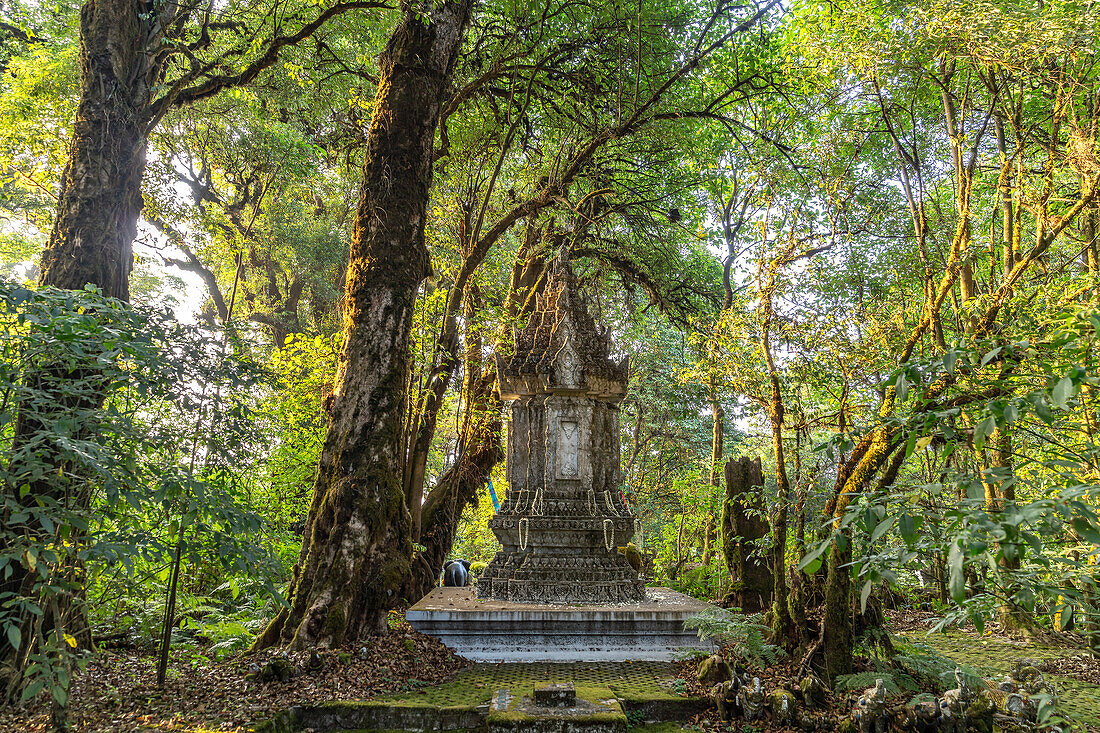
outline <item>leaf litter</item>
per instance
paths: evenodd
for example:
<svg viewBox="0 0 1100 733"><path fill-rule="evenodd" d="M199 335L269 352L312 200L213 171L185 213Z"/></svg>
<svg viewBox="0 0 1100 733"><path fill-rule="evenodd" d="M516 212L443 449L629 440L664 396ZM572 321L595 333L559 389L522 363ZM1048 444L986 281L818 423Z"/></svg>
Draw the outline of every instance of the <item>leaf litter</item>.
<svg viewBox="0 0 1100 733"><path fill-rule="evenodd" d="M362 700L386 693L409 690L449 680L469 663L435 640L400 622L380 636L366 637L355 647L286 653L278 649L251 652L216 662L201 647L180 645L172 651L166 683L162 690L155 685L156 655L152 649L107 650L95 653L84 672L75 675L70 693L69 720L74 733L130 733L149 731L230 731L241 733L276 713L297 705L308 705L334 700ZM50 699L44 693L21 707L0 707L0 730L39 733L50 731ZM279 656L287 657L295 671L290 680L264 682L245 678Z"/></svg>

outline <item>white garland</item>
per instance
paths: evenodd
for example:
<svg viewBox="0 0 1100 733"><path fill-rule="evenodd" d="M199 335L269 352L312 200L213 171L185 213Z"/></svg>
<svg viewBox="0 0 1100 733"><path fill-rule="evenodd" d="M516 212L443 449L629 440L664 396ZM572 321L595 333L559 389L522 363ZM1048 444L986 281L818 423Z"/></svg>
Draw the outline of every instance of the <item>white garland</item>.
<svg viewBox="0 0 1100 733"><path fill-rule="evenodd" d="M614 521L611 519L605 519L603 523L604 540L606 549L610 552L614 546Z"/></svg>
<svg viewBox="0 0 1100 733"><path fill-rule="evenodd" d="M589 488L586 497L586 508L589 514L594 516L598 507L597 506L594 489Z"/></svg>
<svg viewBox="0 0 1100 733"><path fill-rule="evenodd" d="M613 504L611 490L605 490L604 495L605 502L609 512L613 514L617 514L617 510L615 508Z"/></svg>
<svg viewBox="0 0 1100 733"><path fill-rule="evenodd" d="M529 520L526 518L521 518L518 525L520 547L521 551L525 551L529 537Z"/></svg>
<svg viewBox="0 0 1100 733"><path fill-rule="evenodd" d="M532 513L539 516L543 515L545 507L543 497L543 489L539 488L535 492L532 504Z"/></svg>

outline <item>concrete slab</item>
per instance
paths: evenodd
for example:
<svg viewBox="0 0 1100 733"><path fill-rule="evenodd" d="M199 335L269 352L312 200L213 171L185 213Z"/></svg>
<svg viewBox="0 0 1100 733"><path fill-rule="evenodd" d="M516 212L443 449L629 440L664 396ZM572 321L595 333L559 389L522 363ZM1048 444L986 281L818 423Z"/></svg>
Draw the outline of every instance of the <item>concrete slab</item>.
<svg viewBox="0 0 1100 733"><path fill-rule="evenodd" d="M465 658L481 662L551 662L668 661L686 648L713 651L713 643L700 640L694 630L684 628L684 621L711 605L666 588L646 588L646 599L639 603L600 605L539 605L477 598L472 588L436 588L407 611L406 618L413 628L437 638Z"/></svg>

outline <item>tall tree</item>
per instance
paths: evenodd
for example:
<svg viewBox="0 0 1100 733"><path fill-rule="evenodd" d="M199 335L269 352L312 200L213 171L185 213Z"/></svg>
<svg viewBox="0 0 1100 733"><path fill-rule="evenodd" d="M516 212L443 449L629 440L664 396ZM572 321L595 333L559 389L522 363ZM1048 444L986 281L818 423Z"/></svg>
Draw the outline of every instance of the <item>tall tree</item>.
<svg viewBox="0 0 1100 733"><path fill-rule="evenodd" d="M329 422L301 552L289 590L289 602L255 643L260 648L283 642L294 648L332 646L384 628L386 612L410 567L410 519L403 491L400 439L407 391L409 337L417 289L430 272L430 258L424 239L437 122L470 14L471 0L435 2L429 14L422 7L406 6L380 60L381 73L367 140L361 196L354 227L345 295L344 339L329 416Z"/></svg>
<svg viewBox="0 0 1100 733"><path fill-rule="evenodd" d="M319 10L309 4L291 9L278 3L242 8L231 3L215 13L211 5L183 2L147 3L128 0L87 0L80 12L80 96L67 163L61 179L56 218L42 260L40 284L66 289L99 288L107 296L128 301L133 242L143 202L141 189L149 133L171 107L208 98L228 88L250 83L278 60L280 51L309 37L328 20L349 10L386 6L366 0L337 3ZM93 383L102 369L93 353L85 366L46 364L26 376L28 384L41 385L57 412L17 415L7 481L2 486L4 503L1 521L9 525L12 516L23 516L22 507L53 501L78 512L91 501L86 491L70 492L65 475L65 447L51 435L52 424L100 405L104 395L95 389L72 393L71 383ZM29 629L41 612L43 579L49 574L31 558L12 568L0 585L0 592L21 609L22 628ZM0 668L4 669L9 695L20 690L32 652L29 632L22 647L11 635L0 642ZM62 530L53 525L21 518L21 532L44 543ZM29 457L51 466L27 482L10 480L26 469L18 463ZM260 27L274 19L274 32L260 39L233 37L241 28ZM69 615L70 595L61 594L59 619ZM70 571L77 598L81 593L79 572ZM62 545L80 541L75 528ZM74 431L80 436L87 429L78 423Z"/></svg>

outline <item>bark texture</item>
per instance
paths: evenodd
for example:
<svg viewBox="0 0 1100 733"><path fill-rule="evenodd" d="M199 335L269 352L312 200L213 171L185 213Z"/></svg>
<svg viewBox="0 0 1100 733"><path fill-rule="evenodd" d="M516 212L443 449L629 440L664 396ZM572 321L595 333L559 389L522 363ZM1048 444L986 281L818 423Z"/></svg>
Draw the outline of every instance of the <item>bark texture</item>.
<svg viewBox="0 0 1100 733"><path fill-rule="evenodd" d="M141 184L146 162L146 139L149 109L160 73L159 50L163 32L162 19L166 11L154 11L133 0L87 0L81 11L81 96L75 121L69 159L63 174L55 223L42 262L41 284L77 290L90 283L102 289L105 295L128 301L128 277L132 262L132 244L142 206Z"/></svg>
<svg viewBox="0 0 1100 733"><path fill-rule="evenodd" d="M363 182L349 259L344 306L344 348L340 357L328 427L301 552L288 593L288 604L256 642L258 648L284 643L293 648L332 647L384 629L386 613L398 597L409 570L411 553L410 520L402 483L401 434L407 396L409 338L416 291L431 269L424 237L425 215L432 175L432 148L440 110L469 16L470 2L466 1L436 3L429 17L408 7L380 57L381 74L367 140Z"/></svg>

